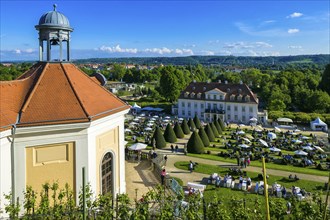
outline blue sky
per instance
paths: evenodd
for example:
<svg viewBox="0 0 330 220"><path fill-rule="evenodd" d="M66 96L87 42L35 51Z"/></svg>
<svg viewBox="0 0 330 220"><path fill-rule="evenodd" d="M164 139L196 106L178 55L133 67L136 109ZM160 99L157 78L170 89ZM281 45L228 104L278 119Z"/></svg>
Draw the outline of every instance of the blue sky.
<svg viewBox="0 0 330 220"><path fill-rule="evenodd" d="M330 54L330 24L329 19L330 3L326 0L316 1L298 0L280 0L276 1L266 0L254 1L250 0L240 1L221 0L217 1L124 1L89 1L85 0L75 1L49 1L45 0L33 1L1 1L1 61L12 60L38 60L38 34L34 27L43 13L53 10L53 4L57 3L57 10L67 16L73 29L71 47L73 59L99 57L121 57L217 55L254 56L269 56L311 54Z"/></svg>

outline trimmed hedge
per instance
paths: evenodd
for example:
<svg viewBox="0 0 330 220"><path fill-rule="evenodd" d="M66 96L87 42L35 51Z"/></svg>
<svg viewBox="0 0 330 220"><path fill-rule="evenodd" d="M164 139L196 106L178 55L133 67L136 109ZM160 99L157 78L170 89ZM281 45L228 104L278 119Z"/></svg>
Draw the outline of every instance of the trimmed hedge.
<svg viewBox="0 0 330 220"><path fill-rule="evenodd" d="M165 148L166 146L166 142L164 137L162 133L160 128L157 126L153 135L152 140L152 146L154 146L159 149Z"/></svg>
<svg viewBox="0 0 330 220"><path fill-rule="evenodd" d="M204 145L202 141L197 132L198 131L194 131L189 140L187 144L187 149L188 153L192 153L199 154L204 153Z"/></svg>
<svg viewBox="0 0 330 220"><path fill-rule="evenodd" d="M213 133L215 137L219 137L219 135L218 131L213 122L211 122L210 125L212 129Z"/></svg>
<svg viewBox="0 0 330 220"><path fill-rule="evenodd" d="M220 125L218 121L216 119L214 122L215 127L216 127L219 134L222 134L222 130Z"/></svg>
<svg viewBox="0 0 330 220"><path fill-rule="evenodd" d="M176 122L174 127L174 131L177 138L183 138L184 136L184 134L181 127L178 122Z"/></svg>
<svg viewBox="0 0 330 220"><path fill-rule="evenodd" d="M184 134L186 135L190 134L190 130L186 120L184 119L182 122L181 127L183 131Z"/></svg>
<svg viewBox="0 0 330 220"><path fill-rule="evenodd" d="M167 142L174 143L177 141L177 138L175 133L171 125L169 124L171 123L168 123L164 132L164 137Z"/></svg>
<svg viewBox="0 0 330 220"><path fill-rule="evenodd" d="M209 139L203 128L200 128L198 133L204 145L204 147L209 147L210 143Z"/></svg>
<svg viewBox="0 0 330 220"><path fill-rule="evenodd" d="M218 122L223 132L224 130L225 132L225 125L222 119L220 118L219 117Z"/></svg>
<svg viewBox="0 0 330 220"><path fill-rule="evenodd" d="M193 120L197 129L200 129L202 126L200 121L198 117L197 118L197 114L195 115Z"/></svg>
<svg viewBox="0 0 330 220"><path fill-rule="evenodd" d="M214 142L215 141L215 137L212 130L211 126L208 124L204 127L205 133L206 133L208 137L210 142Z"/></svg>
<svg viewBox="0 0 330 220"><path fill-rule="evenodd" d="M189 118L188 123L188 125L191 131L194 131L196 128L195 124L192 118Z"/></svg>

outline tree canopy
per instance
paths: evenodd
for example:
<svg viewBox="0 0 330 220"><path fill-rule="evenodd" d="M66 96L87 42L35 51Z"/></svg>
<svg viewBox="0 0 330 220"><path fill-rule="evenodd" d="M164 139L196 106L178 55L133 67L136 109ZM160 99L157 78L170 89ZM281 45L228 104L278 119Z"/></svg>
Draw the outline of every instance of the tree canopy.
<svg viewBox="0 0 330 220"><path fill-rule="evenodd" d="M164 137L167 142L174 143L177 141L176 135L171 125L169 124L171 123L168 123L164 132Z"/></svg>
<svg viewBox="0 0 330 220"><path fill-rule="evenodd" d="M166 147L166 142L164 137L159 127L157 126L154 132L152 139L152 146L154 146L159 149L162 149Z"/></svg>
<svg viewBox="0 0 330 220"><path fill-rule="evenodd" d="M191 136L187 144L187 149L188 153L194 153L199 154L204 153L204 145L196 130L195 130Z"/></svg>

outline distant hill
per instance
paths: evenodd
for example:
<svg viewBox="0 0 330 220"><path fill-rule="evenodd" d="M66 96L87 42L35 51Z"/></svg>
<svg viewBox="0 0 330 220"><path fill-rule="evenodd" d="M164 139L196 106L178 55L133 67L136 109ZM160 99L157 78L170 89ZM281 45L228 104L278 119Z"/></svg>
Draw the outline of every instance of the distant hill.
<svg viewBox="0 0 330 220"><path fill-rule="evenodd" d="M286 56L274 56L262 57L240 56L198 56L176 57L141 57L119 58L96 58L75 60L74 62L79 64L88 63L124 63L128 64L149 65L155 65L159 64L170 65L194 65L198 64L207 65L235 66L248 67L265 66L284 66L292 64L302 65L307 64L314 64L323 66L330 63L330 54L322 54L320 55L308 55Z"/></svg>

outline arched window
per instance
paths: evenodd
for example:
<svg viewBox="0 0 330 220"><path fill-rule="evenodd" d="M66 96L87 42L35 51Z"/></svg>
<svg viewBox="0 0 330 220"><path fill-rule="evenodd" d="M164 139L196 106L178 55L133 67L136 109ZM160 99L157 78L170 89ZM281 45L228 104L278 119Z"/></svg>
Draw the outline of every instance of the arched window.
<svg viewBox="0 0 330 220"><path fill-rule="evenodd" d="M102 184L101 186L102 190L102 194L111 193L112 193L113 185L113 157L111 153L109 152L105 154L102 160L101 172L102 174Z"/></svg>

